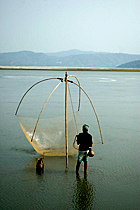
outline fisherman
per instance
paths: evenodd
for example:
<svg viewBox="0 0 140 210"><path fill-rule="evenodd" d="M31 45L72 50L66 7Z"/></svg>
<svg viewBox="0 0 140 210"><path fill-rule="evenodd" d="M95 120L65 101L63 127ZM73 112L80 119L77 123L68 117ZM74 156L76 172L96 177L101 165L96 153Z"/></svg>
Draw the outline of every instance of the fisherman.
<svg viewBox="0 0 140 210"><path fill-rule="evenodd" d="M83 161L84 163L84 174L86 177L87 171L87 166L88 156L92 157L93 155L94 157L94 153L92 149L92 143L93 145L92 139L92 135L88 133L89 126L85 124L83 126L83 132L78 134L77 137L77 144L79 145L79 149L77 162L76 169L76 175L79 175L79 171L81 162Z"/></svg>

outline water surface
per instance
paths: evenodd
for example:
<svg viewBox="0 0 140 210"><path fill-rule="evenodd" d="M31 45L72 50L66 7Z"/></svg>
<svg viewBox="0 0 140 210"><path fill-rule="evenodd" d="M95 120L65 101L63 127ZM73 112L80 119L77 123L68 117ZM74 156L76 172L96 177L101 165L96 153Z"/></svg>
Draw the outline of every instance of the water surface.
<svg viewBox="0 0 140 210"><path fill-rule="evenodd" d="M19 101L26 90L33 84L39 80L49 77L59 76L64 77L64 72L32 71L12 71L4 70L0 72L0 166L0 209L65 209L110 209L119 210L117 209L138 210L140 205L139 201L140 187L140 177L139 152L140 146L139 142L140 136L140 72L69 72L69 74L73 74L77 76L80 81L82 86L90 96L96 109L101 125L104 141L104 145L98 145L94 147L95 154L95 158L89 158L88 165L88 174L86 179L84 179L83 172L83 164L81 167L79 180L75 175L76 156L69 157L69 170L65 171L65 157L46 157L45 162L45 169L43 174L37 174L35 168L36 158L41 156L36 153L26 139L20 128L17 118L14 114ZM89 115L86 104L82 104L82 109L86 110L87 116Z"/></svg>

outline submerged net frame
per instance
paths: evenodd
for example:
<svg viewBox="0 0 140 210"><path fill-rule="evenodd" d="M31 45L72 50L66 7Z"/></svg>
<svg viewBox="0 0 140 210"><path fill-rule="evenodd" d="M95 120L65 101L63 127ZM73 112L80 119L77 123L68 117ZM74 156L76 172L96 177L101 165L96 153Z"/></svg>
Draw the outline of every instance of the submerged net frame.
<svg viewBox="0 0 140 210"><path fill-rule="evenodd" d="M68 122L67 105L68 86L68 82L69 83L73 84L79 88L79 95L78 112L80 109L80 104L81 90L85 94L89 101L96 117L96 118L98 125L101 139L102 145L103 143L103 139L100 125L98 117L92 102L90 98L83 88L80 85L80 83L76 76L72 75L67 76L67 72L66 71L65 78L58 78L60 77L54 78L49 78L42 80L41 80L34 84L25 92L20 101L16 110L15 115L17 115L21 128L27 139L36 151L40 154L47 156L66 156L66 167L68 167L68 155L71 155L77 152L76 150L75 152L75 145L74 147L75 140L74 141L73 146L74 146L73 149L69 149L70 145L68 145L68 132L69 134L68 126L70 127L72 126L74 130L74 125L75 123L76 131L74 132L78 133L76 118L75 116L76 114L73 107L72 103L72 99L71 102L71 103L73 114L73 118L74 120ZM65 82L65 120L64 118L65 124L63 133L64 131L65 133L65 147L63 143L59 149L62 151L60 153L55 150L58 150L54 148L50 149L47 146L47 150L45 147L43 149L39 147L39 146L37 143L38 133L41 132L43 133L43 129L39 131L39 130L37 127L40 120L41 115L47 103L51 96L54 92L59 86L62 82ZM56 79L61 81L55 86L55 87L46 100L41 110L35 125L33 132L28 132L26 131L30 128L24 128L27 126L23 126L19 116L17 114L20 106L24 98L29 91L34 87L40 83L50 80L56 80ZM74 77L77 81L77 83L74 82L74 81L67 79L70 77ZM70 91L69 89L69 93L70 95ZM49 128L50 130L52 129L50 128ZM71 99L71 94L70 97ZM49 134L49 129L48 132Z"/></svg>

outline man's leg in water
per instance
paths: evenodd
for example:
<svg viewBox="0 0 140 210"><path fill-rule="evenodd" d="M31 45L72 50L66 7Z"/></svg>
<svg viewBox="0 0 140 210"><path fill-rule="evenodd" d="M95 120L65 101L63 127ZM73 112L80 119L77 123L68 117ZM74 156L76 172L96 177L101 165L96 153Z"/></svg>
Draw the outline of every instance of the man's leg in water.
<svg viewBox="0 0 140 210"><path fill-rule="evenodd" d="M87 161L85 157L84 164L84 175L88 174L87 173Z"/></svg>

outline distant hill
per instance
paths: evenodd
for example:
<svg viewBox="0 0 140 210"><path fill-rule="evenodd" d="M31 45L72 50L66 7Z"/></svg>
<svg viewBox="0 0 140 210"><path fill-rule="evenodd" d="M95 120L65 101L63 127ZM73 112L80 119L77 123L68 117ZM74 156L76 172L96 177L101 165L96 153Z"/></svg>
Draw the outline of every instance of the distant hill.
<svg viewBox="0 0 140 210"><path fill-rule="evenodd" d="M97 55L97 52L89 51L83 51L75 49L70 50L64 51L52 53L47 53L45 54L51 56L64 57L74 55L89 54L95 54L96 53Z"/></svg>
<svg viewBox="0 0 140 210"><path fill-rule="evenodd" d="M137 61L133 61L126 63L125 63L116 67L120 68L140 68L140 60L135 60Z"/></svg>
<svg viewBox="0 0 140 210"><path fill-rule="evenodd" d="M131 61L140 60L140 55L129 54L115 53L108 53L87 51L73 50L68 50L70 51L65 51L54 53L37 53L30 51L8 52L10 53L0 53L0 66L56 66L77 67L105 67L114 68L124 63L131 62Z"/></svg>

